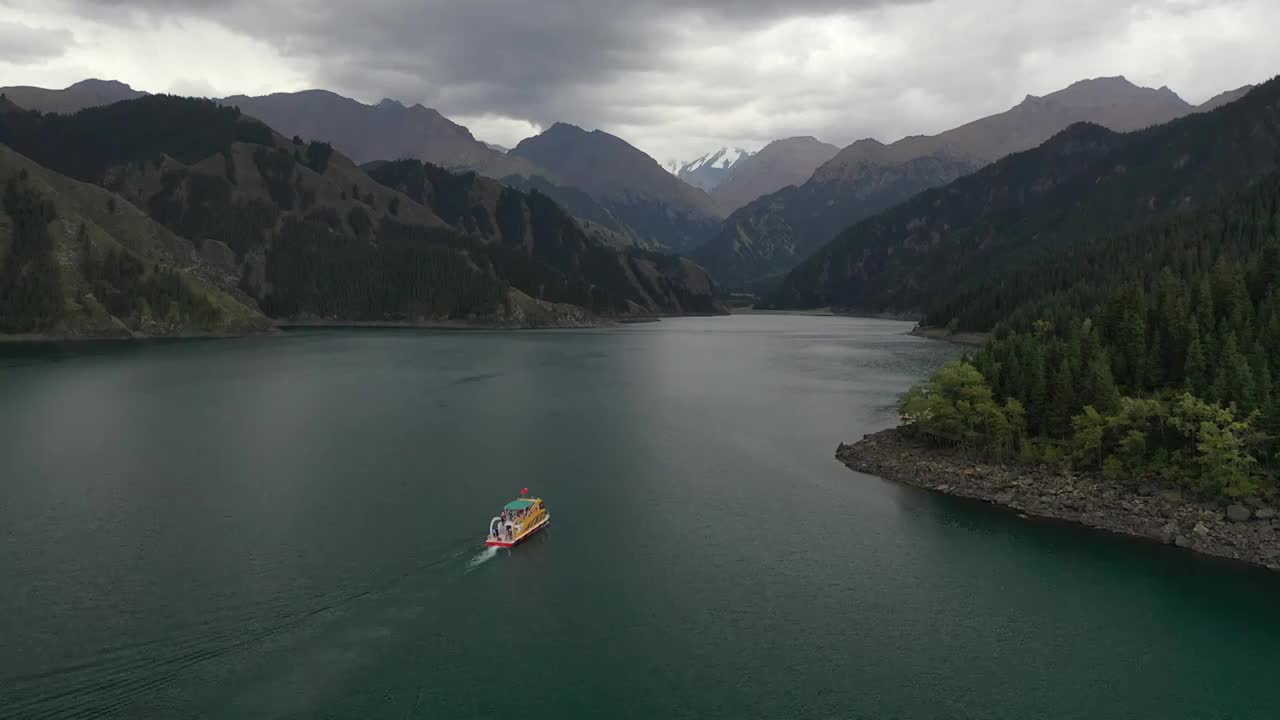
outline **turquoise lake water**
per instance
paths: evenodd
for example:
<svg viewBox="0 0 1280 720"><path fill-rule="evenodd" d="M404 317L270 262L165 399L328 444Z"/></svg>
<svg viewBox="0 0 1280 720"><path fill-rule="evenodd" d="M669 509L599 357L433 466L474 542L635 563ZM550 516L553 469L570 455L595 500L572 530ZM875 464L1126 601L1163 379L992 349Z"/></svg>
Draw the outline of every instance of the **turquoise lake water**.
<svg viewBox="0 0 1280 720"><path fill-rule="evenodd" d="M896 394L959 351L905 334L907 323L839 318L756 315L682 319L600 330L516 332L308 331L267 338L111 346L0 347L0 717L27 718L991 718L1280 718L1280 576L1121 538L1038 522L851 472L832 459L836 444L891 425ZM513 551L486 551L482 542L488 519L525 486L548 502L553 526Z"/></svg>

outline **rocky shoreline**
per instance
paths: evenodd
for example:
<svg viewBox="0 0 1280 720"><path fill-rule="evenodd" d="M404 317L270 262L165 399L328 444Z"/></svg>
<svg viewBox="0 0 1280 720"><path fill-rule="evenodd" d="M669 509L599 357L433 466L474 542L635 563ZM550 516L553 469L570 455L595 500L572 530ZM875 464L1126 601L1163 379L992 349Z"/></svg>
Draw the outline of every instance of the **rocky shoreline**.
<svg viewBox="0 0 1280 720"><path fill-rule="evenodd" d="M938 340L955 344L974 347L981 347L991 338L991 333L963 332L950 332L943 328L932 328L918 325L908 333L914 336Z"/></svg>
<svg viewBox="0 0 1280 720"><path fill-rule="evenodd" d="M591 316L581 318L526 319L522 321L481 320L395 321L377 321L294 319L278 320L263 328L234 332L149 334L126 331L117 334L85 333L81 334L49 333L10 335L0 333L0 344L27 344L125 342L156 340L228 339L280 335L290 330L323 329L381 329L489 331L591 329L615 327L623 325L656 323L666 319L686 317L721 317L713 314L688 313L682 314Z"/></svg>
<svg viewBox="0 0 1280 720"><path fill-rule="evenodd" d="M980 500L1030 516L1064 521L1184 548L1207 555L1236 560L1280 571L1280 520L1275 509L1267 506L1223 505L1192 498L1166 483L1148 482L1120 483L1106 480L1098 473L1065 471L1047 467L993 465L967 458L960 452L928 446L892 429L868 435L851 445L840 443L835 457L853 470L955 496Z"/></svg>
<svg viewBox="0 0 1280 720"><path fill-rule="evenodd" d="M267 326L260 329L220 332L188 332L161 334L148 334L129 331L116 334L108 334L88 332L80 334L68 333L0 334L0 346L7 345L84 344L113 343L127 343L151 341L160 341L233 339L279 335L281 331L275 326Z"/></svg>
<svg viewBox="0 0 1280 720"><path fill-rule="evenodd" d="M449 320L416 322L408 321L286 320L275 323L274 327L283 330L318 329L401 329L424 330L469 330L488 331L600 328L615 324L607 319L593 319L579 322L575 321L558 323L529 323L494 321Z"/></svg>

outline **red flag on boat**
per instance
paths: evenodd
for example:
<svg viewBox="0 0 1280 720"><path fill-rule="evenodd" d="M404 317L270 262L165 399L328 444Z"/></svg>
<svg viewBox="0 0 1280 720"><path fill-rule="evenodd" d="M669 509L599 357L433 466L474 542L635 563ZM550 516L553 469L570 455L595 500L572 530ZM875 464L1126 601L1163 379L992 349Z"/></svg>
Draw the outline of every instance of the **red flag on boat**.
<svg viewBox="0 0 1280 720"><path fill-rule="evenodd" d="M525 488L523 488L521 492L522 495L527 495L528 493L529 492L527 487Z"/></svg>

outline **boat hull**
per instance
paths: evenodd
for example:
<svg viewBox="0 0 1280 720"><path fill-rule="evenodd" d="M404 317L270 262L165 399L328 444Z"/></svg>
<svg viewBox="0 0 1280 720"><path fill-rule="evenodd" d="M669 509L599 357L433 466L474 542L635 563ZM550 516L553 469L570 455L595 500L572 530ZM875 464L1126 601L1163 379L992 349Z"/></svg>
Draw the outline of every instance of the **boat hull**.
<svg viewBox="0 0 1280 720"><path fill-rule="evenodd" d="M495 547L504 547L509 548L519 544L550 524L549 516L542 521L511 540L497 540L490 538L486 538L485 542L486 546Z"/></svg>

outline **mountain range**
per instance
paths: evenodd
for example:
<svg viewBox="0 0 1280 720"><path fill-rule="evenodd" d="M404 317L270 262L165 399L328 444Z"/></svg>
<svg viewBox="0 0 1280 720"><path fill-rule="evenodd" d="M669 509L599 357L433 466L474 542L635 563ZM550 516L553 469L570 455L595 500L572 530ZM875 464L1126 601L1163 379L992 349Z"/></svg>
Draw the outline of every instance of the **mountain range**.
<svg viewBox="0 0 1280 720"><path fill-rule="evenodd" d="M769 143L757 153L736 163L727 177L711 191L711 196L721 210L729 214L757 198L777 191L789 185L798 185L809 179L815 170L837 154L840 148L808 136L776 140Z"/></svg>
<svg viewBox="0 0 1280 720"><path fill-rule="evenodd" d="M86 108L112 104L119 101L133 99L146 95L147 93L135 90L128 85L117 81L92 79L86 79L62 89L50 89L28 86L0 87L0 94L4 94L8 99L21 108L43 112L72 113Z"/></svg>
<svg viewBox="0 0 1280 720"><path fill-rule="evenodd" d="M715 290L704 270L685 258L632 249L622 252L594 240L592 235L547 196L537 191L522 193L494 180L472 173L458 174L412 159L383 163L369 171L370 177L426 206L452 226L490 246L503 248L499 273L515 283L528 271L526 256L541 257L571 280L574 272L600 278L600 283L588 305L612 314L674 312L716 312ZM616 302L601 294L609 288L628 288ZM541 278L528 285L546 283Z"/></svg>
<svg viewBox="0 0 1280 720"><path fill-rule="evenodd" d="M617 137L600 131L588 132L567 124L558 124L508 150L479 141L466 128L421 105L407 106L389 99L372 106L321 89L256 97L232 96L219 101L236 107L287 135L326 140L360 164L383 160L416 159L453 170L468 170L521 187L539 186L568 208L602 238L613 244L687 251L713 235L721 214L704 194L665 172L652 158Z"/></svg>
<svg viewBox="0 0 1280 720"><path fill-rule="evenodd" d="M706 193L685 183L665 170L656 160L617 137L599 130L590 131L565 123L556 123L539 135L521 141L506 156L523 159L544 170L552 181L580 189L643 238L679 252L688 251L704 242L715 233L722 216Z"/></svg>
<svg viewBox="0 0 1280 720"><path fill-rule="evenodd" d="M394 188L405 184L386 177L375 179L325 142L289 139L233 107L207 101L156 95L64 115L19 111L0 113L0 142L25 156L0 181L9 184L0 230L0 242L10 248L1 272L25 299L7 327L29 331L94 334L107 321L124 331L151 334L235 331L230 321L266 316L288 320L436 321L461 320L523 325L583 322L597 316L720 311L710 279L698 266L671 256L612 248L594 239L550 198L437 168L420 172L432 182L412 187L414 198ZM143 212L153 223L138 223L143 240L162 226L170 255L149 257L124 244L124 254L64 252L64 233L50 239L25 218L52 217L51 204L59 205L59 216L92 218L100 227ZM85 277L104 277L101 294L79 286L66 304L56 264L77 263ZM100 187L96 194L49 196L45 187L84 187L88 183ZM25 162L38 164L47 182L33 185ZM89 227L90 245L115 247ZM107 314L80 312L97 302ZM172 320L157 330L156 314ZM202 305L191 297L217 298ZM226 311L228 297L238 305Z"/></svg>
<svg viewBox="0 0 1280 720"><path fill-rule="evenodd" d="M450 169L475 171L491 177L533 174L534 168L529 164L493 148L475 138L468 129L447 119L437 111L418 104L408 106L386 98L376 105L367 105L324 89L253 97L240 95L224 98L219 102L235 106L287 136L297 135L303 138L325 140L359 164L378 160L417 159Z"/></svg>
<svg viewBox="0 0 1280 720"><path fill-rule="evenodd" d="M1075 123L1038 147L1006 157L969 176L920 194L890 210L852 225L789 273L770 298L780 308L834 306L870 313L928 314L934 318L963 317L963 298L1019 269L1086 242L1214 204L1280 170L1280 80L1272 80L1211 111L1190 113L1168 123L1123 134L1092 123Z"/></svg>
<svg viewBox="0 0 1280 720"><path fill-rule="evenodd" d="M1188 104L1166 87L1155 89L1139 87L1119 76L1081 81L1043 97L1031 96L1007 111L935 135L908 137L888 145L870 139L854 142L816 169L805 183L759 197L728 216L716 238L693 254L724 286L765 292L787 272L849 225L898 204L927 189L943 185L969 174L1007 154L1035 147L1075 122L1094 122L1116 131L1130 131L1162 123L1228 100L1232 94L1219 95L1200 109Z"/></svg>
<svg viewBox="0 0 1280 720"><path fill-rule="evenodd" d="M1195 108L1197 112L1207 112L1221 106L1239 99L1253 89L1254 85L1246 85L1235 89L1225 91L1214 96Z"/></svg>
<svg viewBox="0 0 1280 720"><path fill-rule="evenodd" d="M722 215L704 194L664 172L653 172L658 163L617 137L598 132L577 132L568 142L582 141L574 156L609 158L610 168L571 167L558 157L541 164L529 159L540 145L566 147L565 126L548 128L542 141L525 145L525 153L479 141L468 129L419 104L410 106L388 99L371 106L323 89L253 97L237 95L217 100L265 123L285 136L328 142L358 164L412 158L453 170L474 171L518 187L540 186L561 201L599 238L615 245L688 250L711 237ZM90 80L59 91L34 88L6 88L17 104L28 109L64 113L146 95L121 83Z"/></svg>
<svg viewBox="0 0 1280 720"><path fill-rule="evenodd" d="M964 227L965 213L926 191L945 186L980 207L998 207L1026 222L1023 200L1007 206L967 184L1037 147L1032 156L1052 170L1042 181L1056 187L1135 137L1240 105L1251 85L1223 93L1192 107L1167 88L1141 88L1120 77L1090 79L936 135L909 137L887 145L867 138L840 149L809 137L778 139L754 154L723 149L670 171L617 136L559 123L509 149L489 145L432 109L386 100L371 106L322 90L184 104L166 96L150 96L119 82L88 80L62 90L2 87L0 140L43 166L42 189L88 182L113 192L190 247L165 260L124 248L145 266L185 274L242 304L247 313L283 318L471 317L507 322L515 312L569 316L718 311L713 284L697 265L653 252L666 249L689 253L723 286L766 294L793 268L770 301L785 308L830 303L868 311L945 314L965 284L953 276L937 304L925 304L919 283L934 283L968 256L947 256L948 267L914 268L910 257L935 257L922 248ZM412 310L403 298L372 304L316 305L315 278L268 277L266 269L314 255L328 259L354 251L387 283L411 293L426 279L397 277L380 263L409 236L424 238L447 275L429 281L467 290L465 301L432 299ZM984 262L1018 264L1059 231L1045 231L1005 246L1003 236L982 240ZM894 227L893 214L909 207L926 223L924 196L945 206L948 222L933 240ZM864 236L867 217L889 222L888 239L849 241ZM349 245L321 242L321 225ZM1266 153L1236 161L1245 167L1261 163ZM1201 187L1185 204L1207 203ZM72 203L67 217L92 215ZM1072 231L1084 237L1092 231L1073 220ZM18 107L61 113L41 118ZM206 258L179 267L172 257ZM870 253L857 262L841 248ZM1132 216L1144 222L1160 216L1154 211ZM987 194L1015 192L1010 185L986 190ZM209 113L220 105L236 120ZM1130 213L1114 213L1112 224L1130 219ZM681 172L711 193L679 179ZM878 287L892 277L896 291Z"/></svg>

